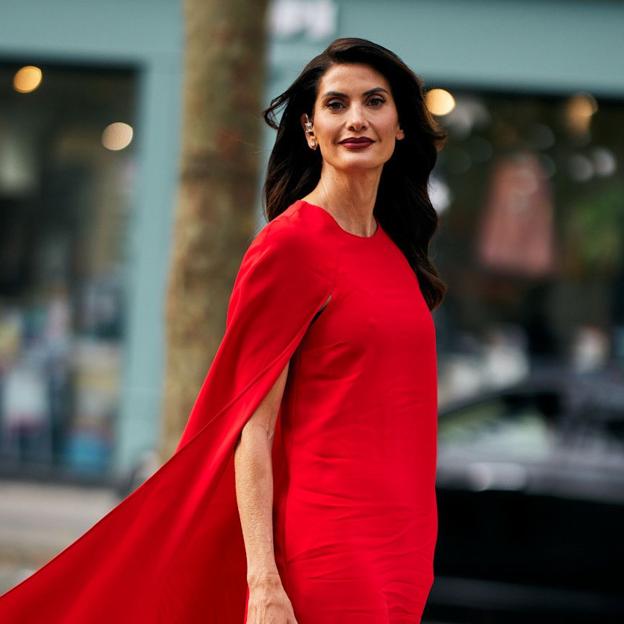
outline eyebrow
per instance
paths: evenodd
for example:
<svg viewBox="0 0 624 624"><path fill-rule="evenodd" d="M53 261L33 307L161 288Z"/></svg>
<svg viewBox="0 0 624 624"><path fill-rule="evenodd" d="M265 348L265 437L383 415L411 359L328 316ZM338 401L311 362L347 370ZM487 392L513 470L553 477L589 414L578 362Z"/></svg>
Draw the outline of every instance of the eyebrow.
<svg viewBox="0 0 624 624"><path fill-rule="evenodd" d="M376 87L371 89L364 92L363 95L366 96L370 95L374 93L383 92L389 94L387 90L381 87ZM345 94L340 92L334 91L328 91L322 96L325 97L332 96L337 97L335 96L342 97L349 97Z"/></svg>

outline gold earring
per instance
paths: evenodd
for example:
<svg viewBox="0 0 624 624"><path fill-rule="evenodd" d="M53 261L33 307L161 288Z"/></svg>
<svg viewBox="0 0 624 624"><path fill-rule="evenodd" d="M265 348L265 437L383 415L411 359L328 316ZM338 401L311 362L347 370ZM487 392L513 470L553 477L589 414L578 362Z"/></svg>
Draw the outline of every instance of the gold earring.
<svg viewBox="0 0 624 624"><path fill-rule="evenodd" d="M318 146L316 140L313 138L314 132L313 133L312 123L306 113L306 121L304 122L305 130L306 134L310 137L311 141L311 149L316 150Z"/></svg>

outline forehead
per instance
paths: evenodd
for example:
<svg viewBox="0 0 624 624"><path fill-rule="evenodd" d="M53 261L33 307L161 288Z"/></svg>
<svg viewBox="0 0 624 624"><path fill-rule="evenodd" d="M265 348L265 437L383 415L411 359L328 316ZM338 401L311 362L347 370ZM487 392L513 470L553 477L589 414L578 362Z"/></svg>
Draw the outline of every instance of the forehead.
<svg viewBox="0 0 624 624"><path fill-rule="evenodd" d="M337 91L351 95L356 95L375 87L382 87L390 92L390 85L384 76L379 72L370 66L363 64L338 64L330 67L321 78L318 89L318 95L321 96L328 91Z"/></svg>

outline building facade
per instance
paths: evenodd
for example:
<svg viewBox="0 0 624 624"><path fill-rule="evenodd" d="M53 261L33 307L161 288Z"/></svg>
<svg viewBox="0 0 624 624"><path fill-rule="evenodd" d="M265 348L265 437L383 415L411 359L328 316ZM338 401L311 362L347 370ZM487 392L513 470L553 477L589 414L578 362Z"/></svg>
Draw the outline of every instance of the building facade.
<svg viewBox="0 0 624 624"><path fill-rule="evenodd" d="M177 178L181 108L183 26L180 3L166 0L97 3L57 0L53 10L41 0L3 1L0 28L0 467L4 474L23 473L103 479L125 476L159 439L164 347L164 301ZM624 161L622 43L624 4L618 2L453 0L378 3L366 0L276 0L270 7L266 102L285 89L309 59L338 36L368 37L398 53L442 99L428 101L450 133L449 142L432 177L431 196L442 222L434 256L450 287L448 302L436 315L440 348L440 398L448 401L523 377L538 361L590 369L610 361L624 361L622 283L624 279L624 232L619 181ZM263 157L269 154L274 132L267 127L263 136Z"/></svg>

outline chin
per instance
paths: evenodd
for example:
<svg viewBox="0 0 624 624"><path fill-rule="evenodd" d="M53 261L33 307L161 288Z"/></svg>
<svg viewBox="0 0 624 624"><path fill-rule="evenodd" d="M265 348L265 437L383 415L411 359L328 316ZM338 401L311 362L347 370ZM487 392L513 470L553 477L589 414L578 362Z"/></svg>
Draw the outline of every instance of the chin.
<svg viewBox="0 0 624 624"><path fill-rule="evenodd" d="M358 170L368 170L383 167L386 161L378 158L371 158L367 155L361 154L353 154L346 157L342 157L335 161L329 163L337 170L351 171Z"/></svg>

